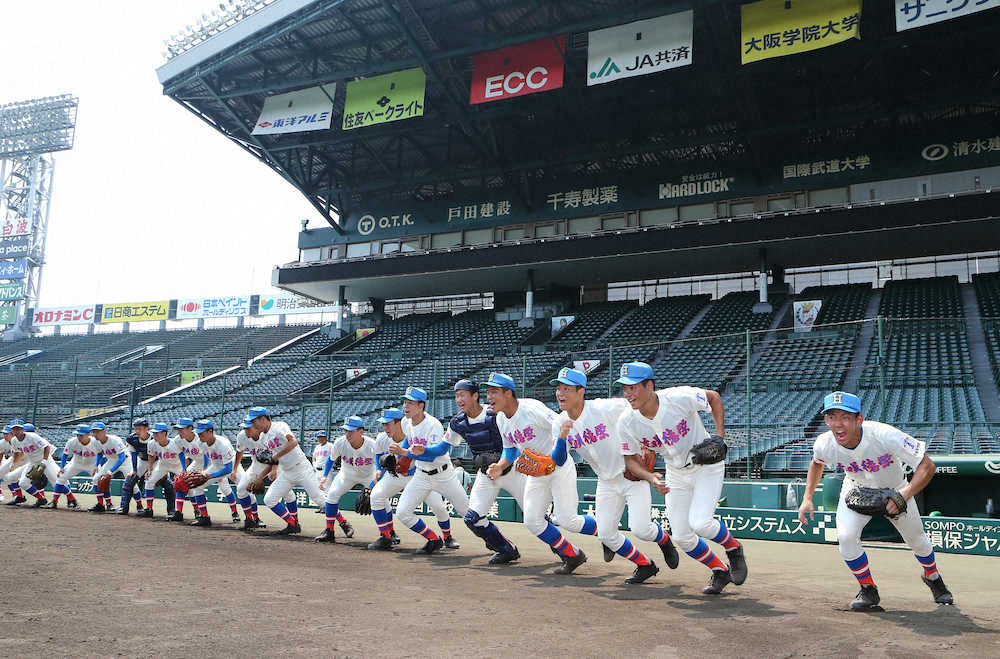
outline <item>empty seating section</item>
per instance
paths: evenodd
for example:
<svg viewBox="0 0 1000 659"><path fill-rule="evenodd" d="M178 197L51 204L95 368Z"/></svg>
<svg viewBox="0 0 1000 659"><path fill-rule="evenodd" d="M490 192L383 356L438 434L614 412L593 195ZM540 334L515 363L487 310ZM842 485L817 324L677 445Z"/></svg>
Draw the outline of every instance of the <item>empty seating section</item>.
<svg viewBox="0 0 1000 659"><path fill-rule="evenodd" d="M473 333L492 321L492 312L473 311L456 315L431 325L422 331L407 338L398 348L408 353L439 354L464 337Z"/></svg>
<svg viewBox="0 0 1000 659"><path fill-rule="evenodd" d="M451 316L446 314L426 314L407 316L385 324L350 348L352 352L371 355L381 354L391 349L395 352L401 352L406 350L406 339L436 322Z"/></svg>
<svg viewBox="0 0 1000 659"><path fill-rule="evenodd" d="M569 325L550 340L548 344L552 349L565 350L583 349L593 342L616 321L636 307L636 303L631 301L607 302L586 304L559 314L576 317Z"/></svg>
<svg viewBox="0 0 1000 659"><path fill-rule="evenodd" d="M503 354L509 352L535 332L535 328L527 327L519 327L517 320L506 320L504 321L497 321L487 324L465 336L454 344L451 348L451 353L464 353L481 352L493 354Z"/></svg>
<svg viewBox="0 0 1000 659"><path fill-rule="evenodd" d="M995 379L1000 385L1000 273L992 273L988 274L979 274L972 276L986 342L987 350Z"/></svg>
<svg viewBox="0 0 1000 659"><path fill-rule="evenodd" d="M771 303L773 309L771 313L753 313L753 307L759 300L759 294L752 291L731 292L715 302L691 333L691 337L711 336L742 333L749 329L753 331L766 329L770 324L774 315L781 306L785 297L778 295L772 296Z"/></svg>
<svg viewBox="0 0 1000 659"><path fill-rule="evenodd" d="M766 390L774 383L779 383L792 389L807 390L832 390L839 387L852 360L855 346L855 337L853 332L843 336L837 332L825 333L815 330L808 333L786 332L762 346L758 358L751 368L752 385L755 390Z"/></svg>
<svg viewBox="0 0 1000 659"><path fill-rule="evenodd" d="M685 384L694 385L712 389L721 389L724 382L731 375L743 369L745 358L745 346L741 343L732 342L727 340L717 341L701 339L676 342L667 350L665 357L656 364L657 386L671 386Z"/></svg>
<svg viewBox="0 0 1000 659"><path fill-rule="evenodd" d="M799 300L808 300L821 299L822 305L816 323L818 325L855 321L863 319L872 290L870 284L847 284L843 285L808 287L795 297Z"/></svg>
<svg viewBox="0 0 1000 659"><path fill-rule="evenodd" d="M623 346L652 341L665 341L674 339L686 325L710 300L710 295L681 296L669 298L658 298L648 302L611 331L598 342L598 346Z"/></svg>

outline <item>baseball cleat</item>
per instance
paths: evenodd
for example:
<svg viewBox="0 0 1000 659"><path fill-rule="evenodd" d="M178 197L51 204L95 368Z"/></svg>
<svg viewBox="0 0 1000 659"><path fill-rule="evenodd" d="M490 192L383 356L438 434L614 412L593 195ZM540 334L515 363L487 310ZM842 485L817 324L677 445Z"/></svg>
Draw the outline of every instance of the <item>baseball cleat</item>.
<svg viewBox="0 0 1000 659"><path fill-rule="evenodd" d="M587 561L587 558L585 554L582 550L578 550L576 556L563 556L563 564L555 570L555 574L571 574L574 570Z"/></svg>
<svg viewBox="0 0 1000 659"><path fill-rule="evenodd" d="M32 507L38 508L42 507L48 504L48 500L44 497L39 497L41 498L37 498Z"/></svg>
<svg viewBox="0 0 1000 659"><path fill-rule="evenodd" d="M102 513L106 510L103 504L98 503L88 509L88 512Z"/></svg>
<svg viewBox="0 0 1000 659"><path fill-rule="evenodd" d="M335 533L334 529L330 528L325 528L323 532L318 536L314 537L314 542L321 543L335 543Z"/></svg>
<svg viewBox="0 0 1000 659"><path fill-rule="evenodd" d="M934 597L934 601L939 604L946 605L954 605L953 596L945 584L940 576L936 579L932 580L922 576L922 580L930 589Z"/></svg>
<svg viewBox="0 0 1000 659"><path fill-rule="evenodd" d="M880 603L880 597L876 586L862 585L860 590L855 599L850 604L851 609L857 611L862 611L870 609Z"/></svg>
<svg viewBox="0 0 1000 659"><path fill-rule="evenodd" d="M460 544L454 540L453 536L449 536L444 539L444 547L450 549L460 549Z"/></svg>
<svg viewBox="0 0 1000 659"><path fill-rule="evenodd" d="M394 543L390 539L385 537L384 535L380 535L377 540L367 545L367 549L372 550L391 550Z"/></svg>
<svg viewBox="0 0 1000 659"><path fill-rule="evenodd" d="M677 569L679 562L679 556L676 548L669 538L665 542L659 545L666 564L670 569Z"/></svg>
<svg viewBox="0 0 1000 659"><path fill-rule="evenodd" d="M77 500L75 498L67 501L67 508L72 508L76 509L79 505Z"/></svg>
<svg viewBox="0 0 1000 659"><path fill-rule="evenodd" d="M725 551L729 560L732 583L738 586L744 583L748 574L748 570L743 551L743 546L741 545L735 549Z"/></svg>
<svg viewBox="0 0 1000 659"><path fill-rule="evenodd" d="M603 553L603 560L606 562L611 562L615 556L616 552L606 545L602 543Z"/></svg>
<svg viewBox="0 0 1000 659"><path fill-rule="evenodd" d="M709 594L713 595L720 594L726 585L732 582L731 574L729 570L712 570L712 575L709 584L702 589L703 594Z"/></svg>
<svg viewBox="0 0 1000 659"><path fill-rule="evenodd" d="M203 527L208 527L212 526L210 517L204 516L198 516L194 521L189 523L188 526Z"/></svg>
<svg viewBox="0 0 1000 659"><path fill-rule="evenodd" d="M152 509L144 509L136 514L136 518L153 518L153 513Z"/></svg>
<svg viewBox="0 0 1000 659"><path fill-rule="evenodd" d="M390 538L392 545L396 545L400 544L400 540L395 531L393 530L391 531L390 532Z"/></svg>
<svg viewBox="0 0 1000 659"><path fill-rule="evenodd" d="M25 497L19 496L8 502L4 505L13 506L17 505L26 501Z"/></svg>
<svg viewBox="0 0 1000 659"><path fill-rule="evenodd" d="M488 562L491 565L503 565L518 560L520 557L520 553L516 546L512 545L511 546L510 550L502 552L495 552Z"/></svg>
<svg viewBox="0 0 1000 659"><path fill-rule="evenodd" d="M276 530L270 532L269 535L276 536L280 536L297 534L301 532L301 527L297 524L287 524L284 528Z"/></svg>
<svg viewBox="0 0 1000 659"><path fill-rule="evenodd" d="M116 511L115 512L116 515L125 516L129 516L129 511L125 509L120 509Z"/></svg>
<svg viewBox="0 0 1000 659"><path fill-rule="evenodd" d="M428 540L423 547L415 550L414 554L421 555L429 555L439 550L444 546L444 542L439 538Z"/></svg>
<svg viewBox="0 0 1000 659"><path fill-rule="evenodd" d="M173 521L180 522L184 521L184 517L182 512L178 511L174 511L173 513L166 518L166 521Z"/></svg>
<svg viewBox="0 0 1000 659"><path fill-rule="evenodd" d="M349 522L346 521L338 523L343 532L346 538L352 538L354 535L354 530L352 526Z"/></svg>
<svg viewBox="0 0 1000 659"><path fill-rule="evenodd" d="M650 563L646 565L638 565L635 569L632 576L625 579L625 584L639 584L644 582L658 573L659 569L653 561L650 561Z"/></svg>
<svg viewBox="0 0 1000 659"><path fill-rule="evenodd" d="M53 499L46 507L49 509L57 509L58 507L58 500Z"/></svg>
<svg viewBox="0 0 1000 659"><path fill-rule="evenodd" d="M238 514L239 513L232 513L232 522L238 524L241 520Z"/></svg>

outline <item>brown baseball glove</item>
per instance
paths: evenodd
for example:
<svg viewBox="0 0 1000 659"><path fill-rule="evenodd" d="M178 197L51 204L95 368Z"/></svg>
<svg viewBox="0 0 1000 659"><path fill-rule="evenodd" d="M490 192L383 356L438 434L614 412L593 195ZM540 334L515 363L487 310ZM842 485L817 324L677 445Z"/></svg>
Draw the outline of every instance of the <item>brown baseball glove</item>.
<svg viewBox="0 0 1000 659"><path fill-rule="evenodd" d="M185 472L184 477L189 489L197 488L204 484L210 478L200 470L190 470Z"/></svg>
<svg viewBox="0 0 1000 659"><path fill-rule="evenodd" d="M111 482L112 478L110 474L104 474L98 478L97 483L97 490L106 493L110 491Z"/></svg>
<svg viewBox="0 0 1000 659"><path fill-rule="evenodd" d="M254 494L264 494L267 489L263 479L253 479L247 487L247 492Z"/></svg>
<svg viewBox="0 0 1000 659"><path fill-rule="evenodd" d="M645 447L643 447L639 457L642 464L646 471L652 472L655 466L656 456L655 452ZM626 460L626 468L624 474L625 478L632 481L637 481L641 480L639 477L632 473L628 467L629 463Z"/></svg>

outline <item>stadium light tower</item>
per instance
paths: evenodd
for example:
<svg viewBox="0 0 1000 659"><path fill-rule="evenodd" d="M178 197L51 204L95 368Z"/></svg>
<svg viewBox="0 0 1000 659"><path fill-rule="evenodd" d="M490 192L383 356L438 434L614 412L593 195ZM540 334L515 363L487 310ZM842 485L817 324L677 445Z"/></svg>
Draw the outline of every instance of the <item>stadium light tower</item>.
<svg viewBox="0 0 1000 659"><path fill-rule="evenodd" d="M71 149L74 141L78 99L70 94L0 105L0 325L10 326L2 336L6 342L25 337L31 325L29 311L35 308L39 296L53 183L54 161L52 153Z"/></svg>

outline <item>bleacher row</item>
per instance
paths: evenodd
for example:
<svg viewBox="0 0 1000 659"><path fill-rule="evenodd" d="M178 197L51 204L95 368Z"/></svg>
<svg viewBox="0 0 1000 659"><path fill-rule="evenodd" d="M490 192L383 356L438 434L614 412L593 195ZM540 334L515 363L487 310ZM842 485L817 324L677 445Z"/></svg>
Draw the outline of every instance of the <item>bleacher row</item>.
<svg viewBox="0 0 1000 659"><path fill-rule="evenodd" d="M757 292L735 292L713 301L706 295L660 298L639 306L634 302L601 302L565 310L576 320L554 337L511 321L496 321L489 311L411 315L383 323L373 334L353 342L304 326L39 338L0 345L0 357L26 350L43 350L28 369L11 366L0 372L0 385L6 393L0 408L8 416L25 414L31 404L65 409L71 393L78 407L110 406L124 384L115 366L131 381L135 371L111 363L102 373L75 377L75 393L66 389L73 362L106 361L142 345L164 344L172 360L216 361L205 375L229 366L232 370L137 406L132 413L153 418L214 417L230 434L250 405L265 404L303 434L307 450L315 430L339 423L348 413L363 416L373 432L380 409L397 403L406 386L421 386L433 394L429 411L445 421L457 412L450 387L461 377L484 382L494 369L513 375L524 395L538 397L556 408L549 380L559 368L583 359L599 363L588 375L591 395L606 396L620 363L638 358L653 364L660 385L693 384L721 391L726 403L730 463L747 462L767 473L801 472L808 464L809 438L819 430L822 394L841 386L853 372L869 416L904 427L929 442L933 452L987 452L1000 450L1000 419L987 419L973 372L974 361L988 359L995 378L1000 376L1000 322L988 318L1000 315L1000 274L975 275L973 284L989 348L987 356L971 353L965 323L981 321L965 316L960 283L953 277L888 282L880 291L879 314L887 318L882 345L872 338L865 349L862 320L875 292L866 284L810 287L794 297L824 301L813 332L762 331L791 325L791 297L773 295L771 312L753 313ZM65 441L71 419L50 417L38 424L59 444ZM146 377L163 377L163 355L155 353L139 361ZM102 416L114 429L125 432L130 410L126 408ZM248 365L246 359L290 341L290 345ZM753 330L748 383L746 328ZM367 369L358 378L346 379L347 369Z"/></svg>

